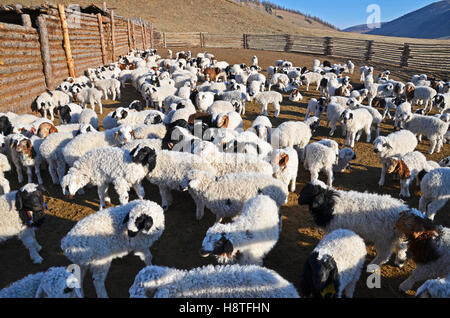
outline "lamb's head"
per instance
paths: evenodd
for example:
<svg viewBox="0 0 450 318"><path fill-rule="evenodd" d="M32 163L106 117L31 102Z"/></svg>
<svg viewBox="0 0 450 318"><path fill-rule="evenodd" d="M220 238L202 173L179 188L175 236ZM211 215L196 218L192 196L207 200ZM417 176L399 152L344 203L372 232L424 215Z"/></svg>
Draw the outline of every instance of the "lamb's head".
<svg viewBox="0 0 450 318"><path fill-rule="evenodd" d="M65 81L56 87L56 89L61 91L69 95L71 90L72 84L74 80L73 78L69 78L73 81L72 82L68 81Z"/></svg>
<svg viewBox="0 0 450 318"><path fill-rule="evenodd" d="M61 187L64 195L71 199L72 199L79 189L81 189L89 183L90 179L87 175L84 174L75 167L71 167L68 172L63 178L61 183Z"/></svg>
<svg viewBox="0 0 450 318"><path fill-rule="evenodd" d="M140 145L136 147L129 153L131 154L133 162L141 164L147 167L149 171L149 172L153 171L156 166L156 164L157 154L155 150L147 146L143 147Z"/></svg>
<svg viewBox="0 0 450 318"><path fill-rule="evenodd" d="M446 105L445 102L445 98L443 94L437 94L437 95L433 97L433 107L435 107L439 112L443 111L446 107L450 107L450 105Z"/></svg>
<svg viewBox="0 0 450 318"><path fill-rule="evenodd" d="M374 152L378 154L382 155L394 148L393 147L389 138L382 136L380 136L376 138L373 143L374 145Z"/></svg>
<svg viewBox="0 0 450 318"><path fill-rule="evenodd" d="M37 134L39 137L44 139L48 137L50 134L59 132L58 131L58 129L52 124L47 122L43 122L45 123L40 124L38 129Z"/></svg>
<svg viewBox="0 0 450 318"><path fill-rule="evenodd" d="M153 209L160 209L158 216L163 214L162 208L155 204L151 205L145 204L139 204L131 209L124 219L122 223L126 224L126 228L128 237L133 238L140 234L145 235L149 235L156 229L158 229L158 224L154 219L155 215L154 211L150 211Z"/></svg>
<svg viewBox="0 0 450 318"><path fill-rule="evenodd" d="M354 151L350 148L344 148L340 150L339 151L339 161L349 162L352 160L356 159L356 155Z"/></svg>
<svg viewBox="0 0 450 318"><path fill-rule="evenodd" d="M134 109L138 111L140 111L144 110L145 106L140 100L135 100L131 102L128 107L130 109Z"/></svg>
<svg viewBox="0 0 450 318"><path fill-rule="evenodd" d="M390 83L386 83L388 84L384 84L380 86L382 89L385 95L389 95L393 93L394 91L394 84Z"/></svg>
<svg viewBox="0 0 450 318"><path fill-rule="evenodd" d="M32 227L36 227L40 226L43 222L45 217L45 211L47 210L47 206L44 202L43 195L46 191L44 187L40 185L29 183L21 188L16 192L15 201L15 209L19 212L19 216L25 226Z"/></svg>
<svg viewBox="0 0 450 318"><path fill-rule="evenodd" d="M314 116L307 119L304 123L309 126L310 130L313 135L320 126L320 119L318 117Z"/></svg>
<svg viewBox="0 0 450 318"><path fill-rule="evenodd" d="M357 108L359 106L359 102L358 101L355 97L352 97L348 99L346 105L350 108Z"/></svg>
<svg viewBox="0 0 450 318"><path fill-rule="evenodd" d="M10 147L14 149L16 153L20 156L21 160L26 163L26 162L31 160L35 158L36 154L31 140L27 138L23 138L21 139L16 139L11 142Z"/></svg>
<svg viewBox="0 0 450 318"><path fill-rule="evenodd" d="M407 111L403 111L400 115L399 117L400 125L401 128L404 128L406 123L407 123L413 119L414 115L413 113ZM420 115L416 115L414 116L418 116Z"/></svg>
<svg viewBox="0 0 450 318"><path fill-rule="evenodd" d="M406 179L410 177L411 173L408 167L403 160L400 159L395 157L390 157L386 165L387 173L390 174L397 174L400 178L401 179Z"/></svg>
<svg viewBox="0 0 450 318"><path fill-rule="evenodd" d="M202 244L202 248L200 249L199 253L201 257L207 257L213 255L217 257L220 263L229 263L233 261L233 257L235 253L233 243L229 233L221 232L223 233L218 232L217 230L222 227L222 224L216 224L208 230Z"/></svg>
<svg viewBox="0 0 450 318"><path fill-rule="evenodd" d="M449 156L445 158L440 161L439 164L442 167L450 167L450 156Z"/></svg>
<svg viewBox="0 0 450 318"><path fill-rule="evenodd" d="M286 150L282 149L277 149L272 152L271 160L270 162L273 168L274 176L279 174L286 170L287 166L287 164L289 161L289 155Z"/></svg>
<svg viewBox="0 0 450 318"><path fill-rule="evenodd" d="M217 177L211 173L207 171L195 170L190 170L183 178L180 184L180 191L187 191L191 189L195 191L203 189L213 181L218 181Z"/></svg>
<svg viewBox="0 0 450 318"><path fill-rule="evenodd" d="M130 111L131 110L123 107L118 107L111 115L111 117L117 120L124 119L127 117Z"/></svg>
<svg viewBox="0 0 450 318"><path fill-rule="evenodd" d="M147 266L139 272L133 284L130 289L130 294L132 297L153 298L157 293L157 297L167 298L170 296L164 286L170 285L172 283L176 280L182 279L184 271L179 270L161 266L151 265Z"/></svg>
<svg viewBox="0 0 450 318"><path fill-rule="evenodd" d="M52 91L48 91L43 93L39 96L36 99L32 104L31 108L33 112L41 112L42 116L44 114L44 110L49 107L51 107L53 103L52 99L53 93L50 92Z"/></svg>
<svg viewBox="0 0 450 318"><path fill-rule="evenodd" d="M163 114L155 113L151 112L153 113L148 114L145 119L144 122L145 125L149 125L160 124L162 123L164 119L164 115Z"/></svg>
<svg viewBox="0 0 450 318"><path fill-rule="evenodd" d="M394 86L394 93L396 96L400 96L404 94L405 90L405 84L401 82L396 82Z"/></svg>
<svg viewBox="0 0 450 318"><path fill-rule="evenodd" d="M339 193L332 189L328 187L322 181L316 180L309 183L304 187L300 193L298 200L298 205L308 205L313 217L316 224L321 227L326 227L333 217L333 210L336 203L336 198L339 197Z"/></svg>
<svg viewBox="0 0 450 318"><path fill-rule="evenodd" d="M76 136L90 132L96 132L97 130L90 124L81 124L77 132L76 131Z"/></svg>
<svg viewBox="0 0 450 318"><path fill-rule="evenodd" d="M318 251L313 251L308 258L304 266L300 286L300 293L302 297L329 298L335 298L338 290L339 290L339 274L336 262L332 256L326 254L324 255L319 255Z"/></svg>
<svg viewBox="0 0 450 318"><path fill-rule="evenodd" d="M414 98L415 86L413 83L409 82L405 84L405 91L404 93L407 101L409 101L413 99Z"/></svg>
<svg viewBox="0 0 450 318"><path fill-rule="evenodd" d="M0 119L0 133L2 133L5 137L13 132L13 127L8 117L6 116L1 116Z"/></svg>
<svg viewBox="0 0 450 318"><path fill-rule="evenodd" d="M74 275L76 271L72 272L63 267L52 267L44 273L39 286L37 290L35 298L83 298L78 278Z"/></svg>
<svg viewBox="0 0 450 318"><path fill-rule="evenodd" d="M289 99L291 101L295 101L295 102L303 100L303 97L298 89L294 89L290 94Z"/></svg>
<svg viewBox="0 0 450 318"><path fill-rule="evenodd" d="M261 139L269 143L271 142L271 140L272 128L264 125L256 125L250 129Z"/></svg>
<svg viewBox="0 0 450 318"><path fill-rule="evenodd" d="M256 96L259 93L263 91L264 91L264 86L265 88L264 82L260 81L253 81L249 84L248 89L248 101L252 101Z"/></svg>
<svg viewBox="0 0 450 318"><path fill-rule="evenodd" d="M121 126L119 130L114 134L114 139L119 145L123 145L132 140L136 139L135 133L133 129L129 126Z"/></svg>
<svg viewBox="0 0 450 318"><path fill-rule="evenodd" d="M345 109L341 115L339 120L345 124L347 124L353 121L354 118L354 114L352 110L346 109Z"/></svg>
<svg viewBox="0 0 450 318"><path fill-rule="evenodd" d="M67 105L63 105L65 106L59 106L56 108L55 109L55 113L59 113L59 117L61 125L62 124L67 124L70 122L71 118L71 110L69 106Z"/></svg>

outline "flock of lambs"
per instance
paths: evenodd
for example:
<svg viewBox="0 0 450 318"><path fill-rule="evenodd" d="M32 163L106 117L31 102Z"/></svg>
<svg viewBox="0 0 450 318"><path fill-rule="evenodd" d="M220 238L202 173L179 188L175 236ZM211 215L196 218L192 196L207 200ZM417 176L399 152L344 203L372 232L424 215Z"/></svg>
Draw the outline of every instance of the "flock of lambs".
<svg viewBox="0 0 450 318"><path fill-rule="evenodd" d="M0 199L0 242L17 236L27 248L34 263L42 262L35 233L44 219L47 207L43 200L41 168L48 171L54 184L60 185L64 196L83 195L86 188L97 186L101 209L79 221L61 241L61 248L65 256L80 268L79 276L64 267L51 267L47 271L29 275L0 291L0 297L83 297L83 277L90 269L98 298L107 296L105 282L112 260L134 253L145 263L128 292L133 297L352 297L366 260L366 241L375 244L376 256L370 264L383 265L395 254L395 264L401 267L410 256L416 264L416 270L398 287L403 291L410 290L417 281L424 284L415 292L418 297L450 297L450 229L435 223L433 218L450 197L450 156L439 162L428 161L416 148L424 136L430 141L429 153L438 152L449 142L450 104L449 82L427 79L425 74L414 76L408 84L390 79L388 70L375 77L373 67L364 66L359 69L364 89L354 90L346 73L354 73L355 65L350 61L343 66L315 60L311 69L295 67L290 61L278 60L262 75L256 55L249 66L218 61L213 54L182 52L163 58L154 50L135 50L110 65L86 70L84 76L67 79L54 90L39 95L31 107L43 117L9 112L0 116L2 153L0 157L0 185L4 194ZM300 192L298 204L308 206L316 225L327 233L304 263L299 291L273 270L263 267L263 259L277 243L282 227L280 208L294 191L300 162L310 172L311 180ZM165 212L171 209L174 191L188 191L196 205L196 219L201 220L206 208L216 216L216 223L206 231L200 252L201 257L214 256L219 265L183 270L153 265L150 249L165 230ZM389 195L332 189L334 173L344 171L356 155L352 149L364 133L382 164L379 186L384 186L386 174L396 175L401 185L400 197L410 197L409 186L416 179L422 193L418 210ZM320 90L321 98L309 99L305 121L286 121L274 128L268 116L268 106L273 105L277 118L283 97L274 87L289 94L289 99L294 102L304 99L299 88ZM136 100L127 107L116 108L103 119L101 132L95 107L102 114L102 99L119 99L128 81L142 95L146 105ZM331 137L339 124L346 141L343 149L333 139L309 142L325 113ZM243 131L243 117L247 101L257 101L262 113L254 120L250 129ZM160 189L161 203L148 201L141 183L145 178ZM23 171L27 173L27 185L12 191L4 174L13 164L19 183L25 183ZM396 120L393 132L386 136L380 136L380 122L393 116ZM121 205L107 208L111 202L107 189L113 185ZM131 187L139 199L129 201ZM326 174L326 184L318 179L321 171ZM58 115L59 125L54 126L54 114ZM434 107L438 115L428 115ZM33 173L39 182L33 184Z"/></svg>

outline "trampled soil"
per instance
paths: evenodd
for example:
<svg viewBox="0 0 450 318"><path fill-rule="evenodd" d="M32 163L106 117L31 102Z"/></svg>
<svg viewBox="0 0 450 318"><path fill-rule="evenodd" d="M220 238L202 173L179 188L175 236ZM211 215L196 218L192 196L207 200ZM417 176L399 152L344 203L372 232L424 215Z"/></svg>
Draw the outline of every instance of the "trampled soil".
<svg viewBox="0 0 450 318"><path fill-rule="evenodd" d="M35 265L31 262L28 252L17 239L11 239L0 244L0 289L31 273L43 271L52 266L66 266L71 263L64 257L60 248L60 240L73 226L80 219L98 210L99 202L95 188L89 189L86 194L70 200L62 196L60 187L52 185L47 172L43 170L44 181L49 194L46 198L49 214L45 222L37 233L37 239L43 247L41 255L44 259L43 264ZM198 252L207 229L214 223L215 217L208 211L199 223L195 218L195 204L188 194L176 192L174 196L174 203L166 214L166 226L163 235L152 247L153 264L188 269L212 263L212 259L201 258ZM277 244L264 261L265 266L274 270L298 287L300 274L307 256L323 236L323 232L317 229L306 207L299 207L297 203L298 194L311 177L300 164L297 182L296 193L291 193L287 204L281 208L283 219L283 230ZM388 178L385 186L381 189L377 186L381 168L378 158L374 153L372 144L364 143L365 137L354 145L357 159L352 162L350 171L335 175L333 186L339 189L375 192L398 197L400 191L399 182ZM408 297L415 294L410 291L409 296L400 292L397 287L414 270L415 264L411 260L401 269L393 266L392 261L382 267L381 289L370 289L365 285L368 274L364 272L357 286L354 297ZM227 49L208 49L220 60L225 60L231 64L238 63L250 63L252 55L257 55L261 66L265 69L277 59L288 59L298 66L311 67L314 56L280 52L273 52ZM113 262L106 281L106 288L110 297L129 297L128 290L139 270L146 265L137 257L131 255ZM301 91L304 97L301 103L290 102L286 93L279 118L270 117L274 127L287 120L303 120L308 100L312 97L320 97L314 86L308 93L303 87ZM106 102L104 106L104 114L101 118L114 108L127 105L135 99L141 99L133 87L127 84L121 102ZM418 146L418 150L425 154L428 159L438 161L450 154L450 145L445 145L440 154L427 155L429 143L426 139ZM255 103L247 103L244 128L248 128L253 120L259 113L259 106ZM144 181L146 198L160 203L159 193L156 187ZM438 213L435 222L450 227L449 204ZM420 196L420 189L414 183L411 187L412 198L406 202L412 207L417 207ZM96 297L91 277L88 273L84 282L86 297ZM321 127L312 139L316 141L328 137L329 129L323 127L326 122L322 116ZM386 120L382 125L382 136L393 131L393 120ZM13 190L18 189L16 173L6 173ZM345 143L339 128L333 138L343 147ZM374 258L374 248L368 243L368 252L367 263ZM356 87L359 83L358 63L352 80ZM118 204L117 196L111 192L113 204ZM269 105L269 116L273 116L273 108ZM326 58L332 62L345 62L340 60ZM202 50L198 48L192 50L194 54ZM385 69L377 68L376 75ZM160 54L165 56L166 52L161 48ZM136 198L133 192L131 198Z"/></svg>

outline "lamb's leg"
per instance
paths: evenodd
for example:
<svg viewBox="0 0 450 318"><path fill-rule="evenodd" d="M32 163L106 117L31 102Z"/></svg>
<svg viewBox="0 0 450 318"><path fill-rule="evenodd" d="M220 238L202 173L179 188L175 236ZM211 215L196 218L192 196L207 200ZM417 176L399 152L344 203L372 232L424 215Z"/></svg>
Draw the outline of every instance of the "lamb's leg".
<svg viewBox="0 0 450 318"><path fill-rule="evenodd" d="M128 192L130 189L127 182L123 179L115 179L113 182L114 187L116 191L118 194L121 205L127 204L129 200L129 196Z"/></svg>
<svg viewBox="0 0 450 318"><path fill-rule="evenodd" d="M358 279L354 278L356 279L353 280L345 287L344 292L346 298L352 298L354 293L354 292Z"/></svg>
<svg viewBox="0 0 450 318"><path fill-rule="evenodd" d="M329 135L332 136L333 136L336 129L337 123L338 122L333 121L331 124L331 129Z"/></svg>
<svg viewBox="0 0 450 318"><path fill-rule="evenodd" d="M334 178L333 179L333 174L332 167L328 167L325 169L325 173L327 176L327 185L330 187L332 187L332 183Z"/></svg>
<svg viewBox="0 0 450 318"><path fill-rule="evenodd" d="M33 183L33 172L31 168L32 167L27 167L27 171L28 183Z"/></svg>
<svg viewBox="0 0 450 318"><path fill-rule="evenodd" d="M351 133L350 136L350 147L353 148L354 148L355 140L355 133Z"/></svg>
<svg viewBox="0 0 450 318"><path fill-rule="evenodd" d="M30 231L30 233L34 240L34 245L36 249L38 252L42 250L42 246L38 243L35 235L35 229L32 229L32 231Z"/></svg>
<svg viewBox="0 0 450 318"><path fill-rule="evenodd" d="M143 249L141 250L135 251L134 255L138 256L145 264L147 266L152 265L152 255L148 248L147 249Z"/></svg>
<svg viewBox="0 0 450 318"><path fill-rule="evenodd" d="M89 103L93 111L94 110L95 112L95 100L94 99L90 99Z"/></svg>
<svg viewBox="0 0 450 318"><path fill-rule="evenodd" d="M103 91L104 99L107 100L108 100L108 96L107 91L105 88Z"/></svg>
<svg viewBox="0 0 450 318"><path fill-rule="evenodd" d="M310 170L310 180L311 182L317 180L318 180L319 176L319 174L317 170Z"/></svg>
<svg viewBox="0 0 450 318"><path fill-rule="evenodd" d="M52 107L49 109L51 121L53 122L54 120L54 114L53 107Z"/></svg>
<svg viewBox="0 0 450 318"><path fill-rule="evenodd" d="M39 254L36 248L36 242L34 237L32 233L30 233L34 230L30 229L27 229L24 231L18 236L24 245L29 251L30 255L30 257L35 264L41 264L43 260L41 256Z"/></svg>
<svg viewBox="0 0 450 318"><path fill-rule="evenodd" d="M121 100L121 90L119 86L117 89L117 94L118 100Z"/></svg>
<svg viewBox="0 0 450 318"><path fill-rule="evenodd" d="M111 264L110 262L105 263L107 264L97 265L91 265L90 269L91 269L93 280L94 285L96 290L97 297L100 298L108 298L108 295L104 284Z"/></svg>
<svg viewBox="0 0 450 318"><path fill-rule="evenodd" d="M382 163L382 167L380 179L378 184L380 187L384 186L386 173L386 167L384 163Z"/></svg>
<svg viewBox="0 0 450 318"><path fill-rule="evenodd" d="M172 196L171 191L169 188L162 186L159 187L162 201L162 207L164 211L167 211L169 207L172 203Z"/></svg>
<svg viewBox="0 0 450 318"><path fill-rule="evenodd" d="M432 198L430 198L424 197L423 194L419 201L419 210L425 214L427 214L427 209L428 205L432 200Z"/></svg>
<svg viewBox="0 0 450 318"><path fill-rule="evenodd" d="M41 185L43 184L43 182L40 171L40 167L42 162L42 157L38 156L37 157L35 160L35 164L34 168L36 176L37 176L38 184Z"/></svg>
<svg viewBox="0 0 450 318"><path fill-rule="evenodd" d="M79 284L82 296L84 297L84 292L83 287L84 279L88 269L88 266L84 265L80 265L80 278Z"/></svg>
<svg viewBox="0 0 450 318"><path fill-rule="evenodd" d="M198 221L202 219L204 215L205 204L201 201L200 200L196 200L196 218Z"/></svg>
<svg viewBox="0 0 450 318"><path fill-rule="evenodd" d="M112 99L114 102L116 99L116 90L115 89L111 89Z"/></svg>
<svg viewBox="0 0 450 318"><path fill-rule="evenodd" d="M371 142L371 127L369 126L370 127L366 127L365 131L366 137L366 142L369 143Z"/></svg>
<svg viewBox="0 0 450 318"><path fill-rule="evenodd" d="M280 111L280 105L278 103L274 103L275 108L275 112L274 115L276 119L279 115Z"/></svg>
<svg viewBox="0 0 450 318"><path fill-rule="evenodd" d="M290 184L290 190L291 192L295 192L296 184L296 176L295 176L291 179Z"/></svg>
<svg viewBox="0 0 450 318"><path fill-rule="evenodd" d="M403 240L404 239L399 239L399 240L395 246L396 252L395 265L401 268L407 260L407 241Z"/></svg>
<svg viewBox="0 0 450 318"><path fill-rule="evenodd" d="M433 138L433 139L430 140L430 146L428 154L433 154L437 144L437 140Z"/></svg>
<svg viewBox="0 0 450 318"><path fill-rule="evenodd" d="M449 199L436 199L432 201L428 206L426 214L427 216L430 220L434 220L434 218L438 211L445 205L448 200Z"/></svg>
<svg viewBox="0 0 450 318"><path fill-rule="evenodd" d="M49 173L51 177L53 184L58 184L59 180L56 169L55 164L56 163L52 160L51 159L48 163L48 167Z"/></svg>
<svg viewBox="0 0 450 318"><path fill-rule="evenodd" d="M404 281L399 285L399 289L404 292L411 289L414 285L417 282L424 281L430 278L434 278L434 272L429 266L418 264L416 268L413 272L409 278Z"/></svg>
<svg viewBox="0 0 450 318"><path fill-rule="evenodd" d="M403 193L403 197L404 196L408 198L411 196L410 193L409 189L411 181L411 179L409 178L407 179L401 180L401 185Z"/></svg>
<svg viewBox="0 0 450 318"><path fill-rule="evenodd" d="M102 103L100 99L98 102L99 109L99 113L102 114L103 114L102 105Z"/></svg>
<svg viewBox="0 0 450 318"><path fill-rule="evenodd" d="M133 188L137 195L139 199L143 200L145 196L145 192L144 189L140 183L137 183L133 185Z"/></svg>
<svg viewBox="0 0 450 318"><path fill-rule="evenodd" d="M388 262L391 256L393 251L393 247L390 245L385 244L385 242L381 243L375 243L375 247L377 254L373 261L369 264L372 265L378 265L380 266Z"/></svg>
<svg viewBox="0 0 450 318"><path fill-rule="evenodd" d="M107 192L108 186L105 184L101 184L103 185L98 186L98 194L100 202L100 210L106 207L105 200L106 190Z"/></svg>
<svg viewBox="0 0 450 318"><path fill-rule="evenodd" d="M9 181L3 176L1 176L0 179L0 187L3 191L2 195L3 194L5 194L10 192L10 188Z"/></svg>
<svg viewBox="0 0 450 318"><path fill-rule="evenodd" d="M59 180L59 184L62 184L62 180L65 174L66 168L66 164L64 160L58 160L57 163L57 172Z"/></svg>
<svg viewBox="0 0 450 318"><path fill-rule="evenodd" d="M264 104L263 108L264 108L265 117L266 116L268 116L268 104Z"/></svg>

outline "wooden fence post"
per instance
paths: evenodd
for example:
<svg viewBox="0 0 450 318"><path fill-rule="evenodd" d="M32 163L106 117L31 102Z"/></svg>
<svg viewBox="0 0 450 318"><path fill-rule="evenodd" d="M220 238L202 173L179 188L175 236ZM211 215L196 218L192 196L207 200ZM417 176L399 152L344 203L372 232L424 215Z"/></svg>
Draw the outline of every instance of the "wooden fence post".
<svg viewBox="0 0 450 318"><path fill-rule="evenodd" d="M367 41L366 42L366 46L365 61L367 61L367 62L371 60L373 53L374 53L372 49L374 40L369 40Z"/></svg>
<svg viewBox="0 0 450 318"><path fill-rule="evenodd" d="M129 51L133 50L132 49L132 43L131 34L130 19L127 19L127 27L128 41Z"/></svg>
<svg viewBox="0 0 450 318"><path fill-rule="evenodd" d="M243 41L244 49L248 49L248 36L249 35L245 34L243 36Z"/></svg>
<svg viewBox="0 0 450 318"><path fill-rule="evenodd" d="M136 49L136 39L135 30L135 26L134 22L131 22L132 36L133 45L133 49Z"/></svg>
<svg viewBox="0 0 450 318"><path fill-rule="evenodd" d="M58 9L60 17L61 25L63 33L63 37L64 47L66 58L67 63L70 77L75 77L74 62L71 51L69 34L67 22L65 14L65 9L63 4L58 4Z"/></svg>
<svg viewBox="0 0 450 318"><path fill-rule="evenodd" d="M111 38L112 58L113 63L115 60L115 27L114 14L114 10L111 10L110 13L111 32Z"/></svg>
<svg viewBox="0 0 450 318"><path fill-rule="evenodd" d="M167 48L166 36L166 32L163 32L163 42L164 48Z"/></svg>
<svg viewBox="0 0 450 318"><path fill-rule="evenodd" d="M149 30L150 38L150 45L153 50L154 48L154 42L153 37L154 39L153 30L153 25L154 24L150 23L150 32Z"/></svg>
<svg viewBox="0 0 450 318"><path fill-rule="evenodd" d="M32 25L30 17L28 14L22 14L21 16L22 24L23 26L28 27L32 27Z"/></svg>
<svg viewBox="0 0 450 318"><path fill-rule="evenodd" d="M332 38L330 37L325 37L324 40L324 55L332 55Z"/></svg>
<svg viewBox="0 0 450 318"><path fill-rule="evenodd" d="M289 52L292 48L293 46L293 42L290 35L286 33L285 38L286 43L284 49L285 52Z"/></svg>
<svg viewBox="0 0 450 318"><path fill-rule="evenodd" d="M102 61L105 66L107 64L107 60L105 44L104 35L103 24L102 15L99 13L97 14L99 31L101 48L102 56Z"/></svg>
<svg viewBox="0 0 450 318"><path fill-rule="evenodd" d="M410 55L410 51L409 44L407 43L405 43L403 48L402 55L400 63L400 67L407 67L408 65L408 60L411 56Z"/></svg>
<svg viewBox="0 0 450 318"><path fill-rule="evenodd" d="M200 39L200 44L201 48L204 48L205 46L204 40L204 36L203 32L201 32L199 33Z"/></svg>
<svg viewBox="0 0 450 318"><path fill-rule="evenodd" d="M39 30L39 36L41 55L46 86L50 90L56 89L54 84L52 68L50 56L50 50L48 34L47 26L45 20L44 16L39 16L37 19L37 23Z"/></svg>
<svg viewBox="0 0 450 318"><path fill-rule="evenodd" d="M147 45L146 44L146 34L145 25L143 21L142 20L141 18L141 31L143 46L143 50L145 50Z"/></svg>

